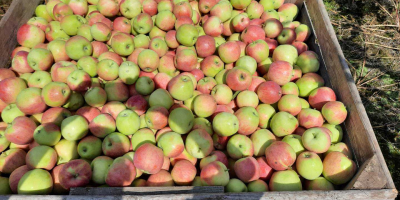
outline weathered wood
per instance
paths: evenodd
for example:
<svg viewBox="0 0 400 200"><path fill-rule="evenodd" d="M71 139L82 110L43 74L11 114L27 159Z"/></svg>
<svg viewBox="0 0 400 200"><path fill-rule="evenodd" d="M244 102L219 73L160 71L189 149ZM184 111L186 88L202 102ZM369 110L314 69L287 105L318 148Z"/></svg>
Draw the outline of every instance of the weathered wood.
<svg viewBox="0 0 400 200"><path fill-rule="evenodd" d="M291 200L295 199L302 200L320 200L322 199L327 200L348 199L357 200L355 199L366 200L373 200L394 199L397 195L397 191L394 189L384 189L380 190L350 190L342 191L338 190L334 191L309 191L287 192L276 192L254 193L219 193L215 194L205 193L201 194L159 195L138 196L132 195L118 195L112 196L104 195L92 196L72 195L68 196L48 195L30 196L18 195L0 196L2 198L12 200L24 200L28 198L34 200L79 200L83 199L94 200L100 199L111 200L122 200L120 199L129 200L168 200L173 199L177 200L192 199L219 199L256 200L260 199L271 200Z"/></svg>
<svg viewBox="0 0 400 200"><path fill-rule="evenodd" d="M27 22L33 15L36 7L41 0L13 0L13 1L5 15L0 22L0 68L4 68L8 67L8 63L9 63L12 51L16 47L17 43L16 35L20 26Z"/></svg>
<svg viewBox="0 0 400 200"><path fill-rule="evenodd" d="M98 188L100 187L93 188L95 187L79 188L71 188L70 195L151 195L172 194L183 194L206 193L224 193L224 187L220 186L201 186L203 187L195 186L177 186L175 187L106 187Z"/></svg>
<svg viewBox="0 0 400 200"><path fill-rule="evenodd" d="M350 142L357 160L362 164L376 154L379 163L378 167L382 168L382 173L379 175L386 177L386 188L395 188L394 184L377 141L371 125L349 69L342 51L336 37L335 33L331 24L323 3L322 0L311 0L309 1L305 1L312 23L316 28L314 33L316 36L324 58L327 70L333 89L337 95L338 99L342 101L346 106L349 113L344 125L350 139ZM369 187L372 188L376 187L372 181Z"/></svg>
<svg viewBox="0 0 400 200"><path fill-rule="evenodd" d="M387 181L385 176L380 176L384 173L379 163L379 161L376 155L375 154L372 158L364 162L362 166L359 168L357 173L353 178L347 185L344 189L355 189L359 190L364 189L369 189L384 188Z"/></svg>

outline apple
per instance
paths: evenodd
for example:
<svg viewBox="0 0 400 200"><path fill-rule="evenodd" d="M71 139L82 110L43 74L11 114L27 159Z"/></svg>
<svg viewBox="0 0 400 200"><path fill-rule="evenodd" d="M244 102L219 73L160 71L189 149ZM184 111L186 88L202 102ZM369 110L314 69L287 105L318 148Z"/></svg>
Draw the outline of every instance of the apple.
<svg viewBox="0 0 400 200"><path fill-rule="evenodd" d="M282 91L282 94L287 95L287 94L291 94L297 96L299 96L299 90L297 85L293 82L289 82L287 83L281 87Z"/></svg>
<svg viewBox="0 0 400 200"><path fill-rule="evenodd" d="M172 177L170 173L168 171L164 170L160 170L159 172L150 175L146 183L146 186L153 187L163 187L174 186L174 182Z"/></svg>
<svg viewBox="0 0 400 200"><path fill-rule="evenodd" d="M53 182L51 174L47 171L42 169L33 169L33 170L26 172L21 178L18 183L18 194L27 195L45 195L50 194L53 188Z"/></svg>
<svg viewBox="0 0 400 200"><path fill-rule="evenodd" d="M59 21L50 21L48 26L46 27L45 34L46 39L50 42L54 40L67 40L71 37L61 28L61 25Z"/></svg>
<svg viewBox="0 0 400 200"><path fill-rule="evenodd" d="M272 57L273 61L284 61L288 62L292 65L294 64L297 59L298 55L297 50L294 46L286 44L282 44L284 45L280 45L275 49Z"/></svg>
<svg viewBox="0 0 400 200"><path fill-rule="evenodd" d="M60 61L56 63L51 67L51 79L55 82L60 82L67 83L67 79L70 74L77 69L76 65L74 63L67 61Z"/></svg>
<svg viewBox="0 0 400 200"><path fill-rule="evenodd" d="M297 59L296 64L301 69L302 73L316 72L320 69L319 68L320 65L318 56L315 52L311 51L304 51L299 55Z"/></svg>
<svg viewBox="0 0 400 200"><path fill-rule="evenodd" d="M277 38L281 33L283 29L282 23L277 19L273 18L268 18L270 19L266 19L266 21L264 23L263 29L264 29L266 36L267 37L273 39L273 38Z"/></svg>
<svg viewBox="0 0 400 200"><path fill-rule="evenodd" d="M2 172L4 174L10 174L15 170L21 166L25 165L25 160L26 154L24 150L20 149L10 148L10 149L0 154L0 172Z"/></svg>
<svg viewBox="0 0 400 200"><path fill-rule="evenodd" d="M323 161L323 171L322 173L325 178L330 182L336 185L340 185L345 183L349 181L354 175L356 171L357 167L354 161L350 159L340 152L336 152L334 151L325 156L324 160Z"/></svg>
<svg viewBox="0 0 400 200"><path fill-rule="evenodd" d="M35 10L35 15L39 17L41 17L45 19L50 22L51 20L52 22L52 18L51 15L47 12L46 7L46 5L42 4L43 5L38 5ZM60 3L57 1L53 2L56 3Z"/></svg>
<svg viewBox="0 0 400 200"><path fill-rule="evenodd" d="M329 133L327 132L331 132L329 130L325 128L321 128L317 127L318 128L312 128L308 129L303 133L302 138L302 142L305 148L310 151L317 153L322 153L326 152L329 148L331 143L331 138Z"/></svg>
<svg viewBox="0 0 400 200"><path fill-rule="evenodd" d="M211 137L213 133L213 131L212 124L205 118L198 117L194 119L193 124L194 124L192 130L198 129L202 129L206 131Z"/></svg>
<svg viewBox="0 0 400 200"><path fill-rule="evenodd" d="M331 142L334 144L342 141L343 135L343 131L340 125L334 125L326 123L321 126L323 127L328 128L331 133Z"/></svg>
<svg viewBox="0 0 400 200"><path fill-rule="evenodd" d="M25 51L19 51L15 54L16 55L11 57L13 57L11 65L11 68L15 71L19 73L30 73L34 71L29 65L27 59L29 52ZM6 76L2 79L4 79L9 76L11 77L15 77L15 73L8 69L3 69L2 72L3 70L5 74L11 74Z"/></svg>
<svg viewBox="0 0 400 200"><path fill-rule="evenodd" d="M44 102L41 97L41 89L39 88L26 88L19 93L16 100L16 104L19 109L19 110L28 115L31 115L40 113L44 112L47 106Z"/></svg>
<svg viewBox="0 0 400 200"><path fill-rule="evenodd" d="M121 156L128 152L130 147L130 142L128 137L122 133L114 132L115 133L108 134L104 139L102 143L102 150L104 154L105 155L114 158Z"/></svg>
<svg viewBox="0 0 400 200"><path fill-rule="evenodd" d="M107 100L110 101L118 101L122 102L127 100L129 97L129 88L125 85L121 79L116 79L118 80L109 81L106 83L104 88L107 95Z"/></svg>
<svg viewBox="0 0 400 200"><path fill-rule="evenodd" d="M125 33L116 33L111 39L111 46L115 53L116 53L122 56L126 56L130 55L133 51L135 47L134 46L134 42L131 36Z"/></svg>
<svg viewBox="0 0 400 200"><path fill-rule="evenodd" d="M308 73L306 74L305 74L300 78L296 81L296 85L298 86L299 90L299 96L302 97L308 97L312 91L324 85L324 81L320 75L313 73Z"/></svg>
<svg viewBox="0 0 400 200"><path fill-rule="evenodd" d="M88 41L85 37L79 36L74 36L67 40L66 44L65 45L67 55L72 59L77 60L85 56L89 56L92 55L93 49L92 45L89 40Z"/></svg>
<svg viewBox="0 0 400 200"><path fill-rule="evenodd" d="M4 103L8 104L15 103L20 92L27 88L25 81L23 79L15 77L10 77L0 81L0 98Z"/></svg>
<svg viewBox="0 0 400 200"><path fill-rule="evenodd" d="M6 186L5 188L11 189L10 192L10 194L12 190L12 193L17 193L18 191L18 185L19 181L22 177L23 175L29 171L31 170L25 165L23 165L14 170L10 175L9 179L7 179L7 183L5 183L1 182L2 181L0 178L0 182L2 183L2 186ZM4 191L5 190L0 190L1 191L0 194L5 194Z"/></svg>
<svg viewBox="0 0 400 200"><path fill-rule="evenodd" d="M211 94L214 98L218 105L225 105L229 103L232 99L233 95L232 90L227 85L223 84L219 84L212 88Z"/></svg>
<svg viewBox="0 0 400 200"><path fill-rule="evenodd" d="M213 6L218 2L214 0L199 0L199 11L204 14L210 13L209 12Z"/></svg>
<svg viewBox="0 0 400 200"><path fill-rule="evenodd" d="M213 141L211 137L205 130L201 129L198 129L191 131L188 135L185 142L185 146L188 153L197 158L203 158L208 156L213 150Z"/></svg>
<svg viewBox="0 0 400 200"><path fill-rule="evenodd" d="M235 67L227 72L226 77L226 82L229 87L233 90L236 91L240 91L248 89L251 84L252 77L248 70L242 67Z"/></svg>
<svg viewBox="0 0 400 200"><path fill-rule="evenodd" d="M215 161L207 165L202 169L200 174L201 182L203 186L226 186L229 182L229 175L228 170L224 164L218 161Z"/></svg>
<svg viewBox="0 0 400 200"><path fill-rule="evenodd" d="M335 144L333 144L329 147L328 152L327 150L324 154L325 156L331 152L336 151L340 152L342 153L350 159L352 159L352 153L349 149L349 148L345 143L341 142Z"/></svg>
<svg viewBox="0 0 400 200"><path fill-rule="evenodd" d="M282 95L282 91L279 85L273 81L267 81L260 84L257 90L257 94L261 102L265 103L266 104L273 104L277 102L278 102Z"/></svg>
<svg viewBox="0 0 400 200"><path fill-rule="evenodd" d="M33 134L33 137L35 141L36 142L40 145L54 146L55 145L60 141L61 137L61 131L60 127L53 123L44 123L36 128Z"/></svg>
<svg viewBox="0 0 400 200"><path fill-rule="evenodd" d="M312 152L306 152L308 151L301 153L298 157L296 163L296 169L299 174L300 175L304 178L308 180L313 180L317 178L321 175L323 170L323 166L322 162L320 158L316 153Z"/></svg>
<svg viewBox="0 0 400 200"><path fill-rule="evenodd" d="M32 88L33 87L37 88L41 88L45 87L48 83L52 82L52 79L50 73L46 71L35 71L28 79L28 86Z"/></svg>
<svg viewBox="0 0 400 200"><path fill-rule="evenodd" d="M196 175L197 171L195 166L189 161L185 160L181 160L177 162L176 162L172 170L171 171L171 176L174 182L178 185L190 185L194 179Z"/></svg>
<svg viewBox="0 0 400 200"><path fill-rule="evenodd" d="M134 161L133 161L135 166L139 169L146 173L151 174L155 174L159 172L160 171L164 161L164 156L163 151L159 148L149 143L148 143L141 145L135 152Z"/></svg>
<svg viewBox="0 0 400 200"><path fill-rule="evenodd" d="M227 156L224 152L220 151L213 151L210 155L201 159L200 164L200 169L202 169L207 165L212 162L216 161L220 161L228 167L229 165Z"/></svg>
<svg viewBox="0 0 400 200"><path fill-rule="evenodd" d="M199 57L205 58L212 55L216 50L215 39L212 37L208 35L204 35L198 37L195 45L197 53Z"/></svg>
<svg viewBox="0 0 400 200"><path fill-rule="evenodd" d="M137 33L142 34L146 34L150 32L153 27L153 23L152 19L150 15L146 13L141 13L132 19L131 24L132 22L132 32L136 31Z"/></svg>
<svg viewBox="0 0 400 200"><path fill-rule="evenodd" d="M261 128L269 128L270 126L270 121L273 116L276 112L274 108L271 105L267 104L259 104L256 108L257 111L260 119L259 126Z"/></svg>
<svg viewBox="0 0 400 200"><path fill-rule="evenodd" d="M185 108L177 108L172 111L171 111L169 116L168 119L168 123L171 129L175 132L180 133L178 134L183 134L187 133L192 129L193 125L194 116L193 116L192 112Z"/></svg>
<svg viewBox="0 0 400 200"><path fill-rule="evenodd" d="M146 143L156 144L156 140L154 134L150 129L144 128L139 130L131 137L131 145L133 150L135 151L142 145Z"/></svg>
<svg viewBox="0 0 400 200"><path fill-rule="evenodd" d="M109 168L112 164L114 160L112 158L105 156L97 156L91 163L92 176L91 180L95 183L100 185L105 184L105 183L107 172Z"/></svg>
<svg viewBox="0 0 400 200"><path fill-rule="evenodd" d="M91 87L91 82L92 84L91 78L89 74L82 70L76 70L70 74L69 75L67 79L67 83L70 89L74 91L83 92L84 92L89 88Z"/></svg>
<svg viewBox="0 0 400 200"><path fill-rule="evenodd" d="M312 107L318 109L316 110L321 110L324 105L328 102L332 101L336 101L336 97L335 93L331 88L327 87L319 87L321 88L314 89L310 94L308 100L310 104Z"/></svg>
<svg viewBox="0 0 400 200"><path fill-rule="evenodd" d="M4 134L5 134L5 128L0 128L0 152L2 152L6 150L6 148L7 150L10 144L10 141L8 141Z"/></svg>
<svg viewBox="0 0 400 200"><path fill-rule="evenodd" d="M299 125L299 123L297 119L292 115L286 112L281 111L281 112L276 113L272 118L270 122L270 126L272 131L276 136L281 137L292 134Z"/></svg>
<svg viewBox="0 0 400 200"><path fill-rule="evenodd" d="M273 81L282 86L290 82L292 76L293 70L293 68L290 63L289 63L285 61L274 61L274 62L270 64L268 72L264 77L265 78L270 81Z"/></svg>
<svg viewBox="0 0 400 200"><path fill-rule="evenodd" d="M33 134L37 126L35 122L31 119L27 117L23 116L19 116L14 119L10 125L6 129L4 134L8 141L9 141L16 144L22 145L31 143L33 140Z"/></svg>
<svg viewBox="0 0 400 200"><path fill-rule="evenodd" d="M255 108L251 107L244 107L242 108L241 108L235 112L235 116L238 118L239 122L239 128L238 133L244 135L249 135L253 133L257 128L259 123L259 117L257 112Z"/></svg>
<svg viewBox="0 0 400 200"><path fill-rule="evenodd" d="M336 101L332 101L327 103L322 107L321 112L324 118L329 124L336 125L340 124L344 122L347 116L347 112L346 108L342 102Z"/></svg>
<svg viewBox="0 0 400 200"><path fill-rule="evenodd" d="M173 167L177 161L182 160L186 160L190 161L193 165L196 165L197 161L197 159L190 154L184 149L184 150L179 156L172 158L170 158L170 163Z"/></svg>
<svg viewBox="0 0 400 200"><path fill-rule="evenodd" d="M33 25L25 24L18 29L17 36L17 40L20 45L25 47L32 48L38 44L43 43L44 43L45 39L45 35L43 31L38 27Z"/></svg>
<svg viewBox="0 0 400 200"><path fill-rule="evenodd" d="M226 112L221 112L214 117L213 122L213 128L214 132L220 136L230 136L236 133L239 129L239 121L237 117L234 114Z"/></svg>
<svg viewBox="0 0 400 200"><path fill-rule="evenodd" d="M133 163L130 159L123 157L119 157L114 160L110 166L107 171L107 175L105 177L105 181L108 186L113 187L117 187L130 186L133 180L135 179L136 175L136 169Z"/></svg>
<svg viewBox="0 0 400 200"><path fill-rule="evenodd" d="M81 158L91 160L101 155L102 151L102 143L100 139L94 136L88 136L84 138L78 143L78 154L79 154Z"/></svg>
<svg viewBox="0 0 400 200"><path fill-rule="evenodd" d="M87 20L83 17L79 15L70 15L63 17L60 22L61 27L65 32L66 33L71 36L77 35L77 32L80 26L87 23Z"/></svg>
<svg viewBox="0 0 400 200"><path fill-rule="evenodd" d="M240 57L241 52L240 47L238 43L234 41L229 41L218 46L218 54L223 62L227 64L233 63L233 62L237 61Z"/></svg>
<svg viewBox="0 0 400 200"><path fill-rule="evenodd" d="M58 156L57 166L58 165L63 164L75 159L78 159L79 157L78 150L77 152L77 147L78 143L75 141L69 141L65 139L61 139L54 147L54 148Z"/></svg>
<svg viewBox="0 0 400 200"><path fill-rule="evenodd" d="M265 155L265 149L271 144L275 141L276 141L276 137L270 131L266 129L260 129L251 134L250 140L251 139L254 149L254 155L257 156L261 156Z"/></svg>
<svg viewBox="0 0 400 200"><path fill-rule="evenodd" d="M323 124L324 120L322 114L317 110L309 108L306 108L301 110L297 117L298 120L300 125L301 126L305 128L321 127Z"/></svg>
<svg viewBox="0 0 400 200"><path fill-rule="evenodd" d="M108 48L107 45L102 42L96 41L92 41L91 43L93 51L92 49L92 55L94 58L98 58L101 55L106 52L108 52Z"/></svg>
<svg viewBox="0 0 400 200"><path fill-rule="evenodd" d="M123 0L121 1L119 6L121 14L125 17L129 19L131 19L135 17L141 13L141 1L137 0Z"/></svg>
<svg viewBox="0 0 400 200"><path fill-rule="evenodd" d="M204 94L211 94L213 87L217 85L217 83L215 79L211 77L204 77L198 81L197 88L198 91Z"/></svg>
<svg viewBox="0 0 400 200"><path fill-rule="evenodd" d="M333 190L335 189L333 184L323 177L319 177L313 180L307 180L305 183L305 189L310 190Z"/></svg>
<svg viewBox="0 0 400 200"><path fill-rule="evenodd" d="M296 159L296 154L292 147L288 144L282 141L276 141L269 145L266 149L265 154L268 165L275 170L281 171L284 170L288 169L289 167L293 165Z"/></svg>
<svg viewBox="0 0 400 200"><path fill-rule="evenodd" d="M97 7L100 13L107 17L111 17L116 16L119 12L119 1L109 0L98 0Z"/></svg>
<svg viewBox="0 0 400 200"><path fill-rule="evenodd" d="M284 111L289 113L294 116L298 115L301 111L302 110L300 98L298 96L290 94L289 94L282 96L282 97L278 102L278 107L279 111ZM301 122L303 121L299 121L300 125L302 125Z"/></svg>
<svg viewBox="0 0 400 200"><path fill-rule="evenodd" d="M116 79L118 78L119 70L119 65L114 61L110 59L105 59L98 62L97 71L99 77L107 81L111 81Z"/></svg>
<svg viewBox="0 0 400 200"><path fill-rule="evenodd" d="M62 186L67 189L69 189L72 187L84 187L89 184L90 181L92 176L92 172L91 167L89 163L82 159L76 159L78 160L73 160L68 162L61 168L59 177L61 186Z"/></svg>
<svg viewBox="0 0 400 200"><path fill-rule="evenodd" d="M291 170L286 170L284 171L278 171L273 174L269 183L269 187L270 191L298 191L302 190L302 184L300 179L298 175L295 171Z"/></svg>
<svg viewBox="0 0 400 200"><path fill-rule="evenodd" d="M44 145L40 145L31 149L27 154L26 157L26 165L31 169L37 169L41 168L42 169L51 170L55 165L57 161L57 155L56 151L52 148Z"/></svg>
<svg viewBox="0 0 400 200"><path fill-rule="evenodd" d="M86 15L88 12L88 5L87 1L81 0L70 0L68 4L69 7L73 10L74 14L79 15Z"/></svg>
<svg viewBox="0 0 400 200"><path fill-rule="evenodd" d="M61 126L62 121L66 118L71 116L72 115L70 111L64 108L54 107L56 108L51 108L47 110L43 113L42 118L41 120L42 124L49 123L53 123L59 126Z"/></svg>
<svg viewBox="0 0 400 200"><path fill-rule="evenodd" d="M228 183L225 187L226 192L232 192L236 193L243 192L247 192L248 190L247 186L240 180L235 178L231 179L230 179Z"/></svg>
<svg viewBox="0 0 400 200"><path fill-rule="evenodd" d="M250 25L246 27L243 32L242 32L240 37L243 42L247 45L255 41L259 40L263 40L265 37L265 32L260 26L254 25Z"/></svg>
<svg viewBox="0 0 400 200"><path fill-rule="evenodd" d="M236 134L237 135L233 135L228 141L227 146L227 151L229 156L234 159L239 159L244 157L253 156L254 152L254 149L253 144L251 139L244 135Z"/></svg>
<svg viewBox="0 0 400 200"><path fill-rule="evenodd" d="M116 119L116 126L119 132L126 135L131 135L137 131L139 129L140 125L140 120L138 115L133 111L129 109L127 109L121 112L120 112Z"/></svg>
<svg viewBox="0 0 400 200"><path fill-rule="evenodd" d="M302 143L302 138L301 136L294 133L295 134L288 135L283 138L282 141L285 142L291 146L295 152L297 156L301 153L305 151L306 150Z"/></svg>

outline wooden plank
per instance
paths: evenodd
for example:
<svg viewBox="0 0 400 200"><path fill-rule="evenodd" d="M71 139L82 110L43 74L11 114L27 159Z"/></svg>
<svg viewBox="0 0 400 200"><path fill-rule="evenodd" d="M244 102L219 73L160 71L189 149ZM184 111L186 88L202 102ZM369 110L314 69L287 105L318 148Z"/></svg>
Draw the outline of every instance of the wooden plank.
<svg viewBox="0 0 400 200"><path fill-rule="evenodd" d="M220 186L177 186L175 187L98 187L76 188L71 188L69 195L151 195L172 194L183 194L206 193L224 193L224 187Z"/></svg>
<svg viewBox="0 0 400 200"><path fill-rule="evenodd" d="M315 34L320 45L322 53L324 57L327 70L333 88L337 95L339 100L343 101L347 108L349 114L344 124L350 140L355 155L360 163L363 163L376 154L379 164L375 167L379 167L383 170L381 176L386 177L386 188L395 188L394 184L386 164L365 110L351 74L342 52L329 18L326 11L322 0L310 0L305 2L310 16L315 27ZM370 182L370 188L374 188L374 183Z"/></svg>
<svg viewBox="0 0 400 200"><path fill-rule="evenodd" d="M201 194L159 195L138 196L132 195L101 195L93 196L71 195L67 196L51 195L15 195L1 196L2 198L12 200L23 200L27 199L38 200L79 200L83 199L92 200L102 199L109 200L122 200L120 199L129 200L168 200L173 199L177 200L192 199L234 199L240 200L244 199L249 200L255 199L276 200L291 200L295 199L302 200L319 200L323 199L326 200L349 199L355 200L359 199L362 200L373 200L394 199L397 195L397 191L394 189L385 189L381 190L367 190L325 191L318 191L278 192L252 193L219 193L215 194L205 193Z"/></svg>
<svg viewBox="0 0 400 200"><path fill-rule="evenodd" d="M379 161L376 155L375 154L372 158L363 163L363 165L359 168L357 173L353 178L347 185L345 188L346 190L351 189L367 189L384 188L387 181L385 176L380 176L385 173L384 172L379 163ZM373 183L373 188L371 188L371 184L369 183Z"/></svg>
<svg viewBox="0 0 400 200"><path fill-rule="evenodd" d="M20 26L26 23L33 15L36 7L41 0L13 0L13 1L8 10L0 22L0 56L0 68L7 68L11 59L10 57L13 49L16 47L17 43L16 35L18 30Z"/></svg>

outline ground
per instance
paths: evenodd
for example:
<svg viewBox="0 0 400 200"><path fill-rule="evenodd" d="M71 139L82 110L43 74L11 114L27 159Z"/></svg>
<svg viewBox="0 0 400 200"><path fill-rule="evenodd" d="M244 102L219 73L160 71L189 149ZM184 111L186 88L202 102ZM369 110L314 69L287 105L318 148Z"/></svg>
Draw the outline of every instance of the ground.
<svg viewBox="0 0 400 200"><path fill-rule="evenodd" d="M400 81L400 39L399 12L400 0L324 0L325 5L330 17L338 39L351 70L370 120L384 156L387 164L397 187L400 188L400 99L399 91Z"/></svg>
<svg viewBox="0 0 400 200"><path fill-rule="evenodd" d="M351 70L370 120L392 176L398 189L400 187L400 88L400 16L399 12L400 6L400 0L324 0L325 5L330 17L340 44ZM12 0L0 0L0 19L4 14Z"/></svg>

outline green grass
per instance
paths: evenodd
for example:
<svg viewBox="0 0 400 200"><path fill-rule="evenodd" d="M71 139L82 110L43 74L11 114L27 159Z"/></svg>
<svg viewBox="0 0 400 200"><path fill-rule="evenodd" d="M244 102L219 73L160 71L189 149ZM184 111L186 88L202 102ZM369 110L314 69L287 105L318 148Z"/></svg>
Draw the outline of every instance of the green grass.
<svg viewBox="0 0 400 200"><path fill-rule="evenodd" d="M324 0L325 5L338 38L340 44L349 65L358 88L364 105L372 125L385 159L397 188L400 188L400 97L399 93L400 81L400 55L399 0L380 1L376 0Z"/></svg>

